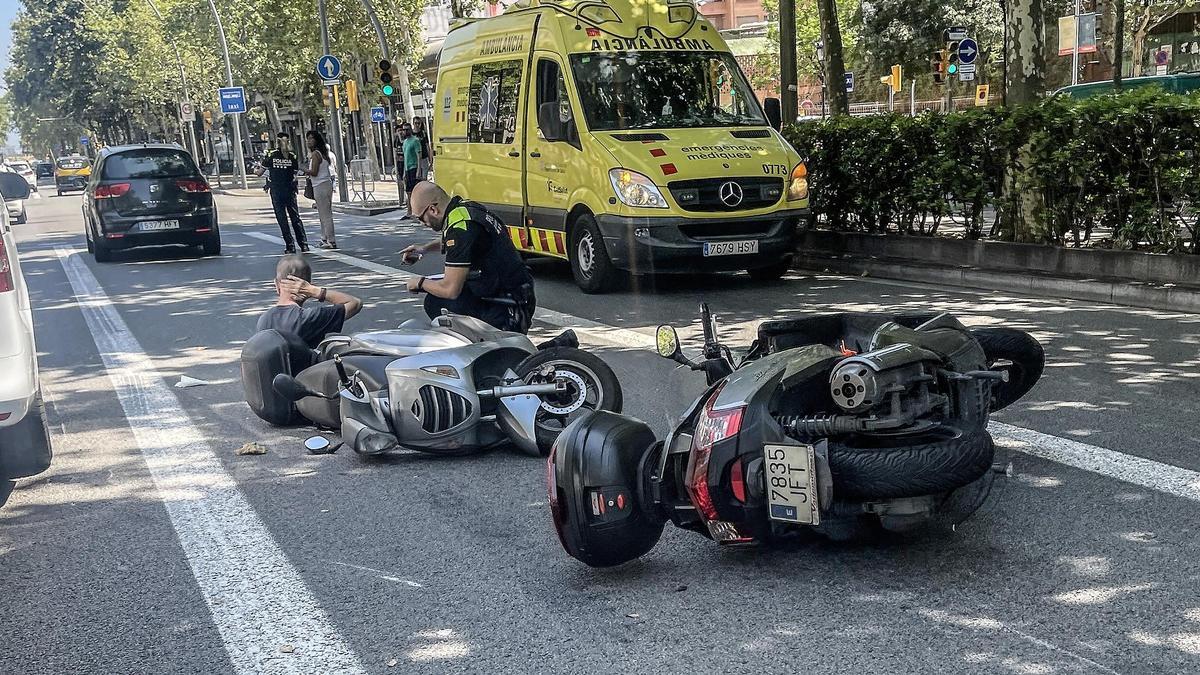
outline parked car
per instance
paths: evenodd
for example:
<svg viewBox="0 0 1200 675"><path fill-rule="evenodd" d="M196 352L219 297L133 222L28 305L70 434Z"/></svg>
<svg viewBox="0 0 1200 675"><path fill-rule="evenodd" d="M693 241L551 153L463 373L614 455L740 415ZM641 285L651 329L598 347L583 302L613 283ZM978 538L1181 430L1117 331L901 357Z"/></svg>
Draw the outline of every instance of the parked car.
<svg viewBox="0 0 1200 675"><path fill-rule="evenodd" d="M90 181L85 189L83 210L87 248L99 263L109 261L113 250L156 245L179 244L202 247L204 255L219 255L221 248L217 212L208 182L200 172L190 154L177 145L114 146L101 150Z"/></svg>
<svg viewBox="0 0 1200 675"><path fill-rule="evenodd" d="M27 222L27 213L25 203L25 198L18 198L15 196L9 196L4 199L5 210L11 223L16 224L23 224ZM6 165L0 165L0 173L10 175L18 175Z"/></svg>
<svg viewBox="0 0 1200 675"><path fill-rule="evenodd" d="M7 167L12 171L21 175L30 186L31 190L35 192L38 190L37 183L37 178L34 170L28 162L16 160L7 162Z"/></svg>
<svg viewBox="0 0 1200 675"><path fill-rule="evenodd" d="M7 209L0 211L0 480L31 476L47 469L51 459L51 444L44 416L40 392L32 316L28 292L22 273ZM29 196L29 186L20 175L10 172L0 172L0 194L6 203L11 200L23 200Z"/></svg>

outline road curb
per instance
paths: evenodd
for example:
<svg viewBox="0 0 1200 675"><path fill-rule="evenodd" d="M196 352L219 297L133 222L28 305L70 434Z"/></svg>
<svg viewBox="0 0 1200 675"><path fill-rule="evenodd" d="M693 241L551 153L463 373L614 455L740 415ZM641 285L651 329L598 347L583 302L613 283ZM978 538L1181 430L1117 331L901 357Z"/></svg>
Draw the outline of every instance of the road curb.
<svg viewBox="0 0 1200 675"><path fill-rule="evenodd" d="M400 210L404 207L397 203L368 206L340 203L335 202L333 205L333 211L344 214L362 216L373 216Z"/></svg>
<svg viewBox="0 0 1200 675"><path fill-rule="evenodd" d="M792 263L795 268L810 271L826 271L857 276L865 275L882 278L987 290L1007 291L1038 296L1093 301L1125 306L1193 313L1200 313L1200 288L1142 282L1108 281L1097 279L1079 279L987 271L966 267L915 265L891 261L819 256L800 252Z"/></svg>

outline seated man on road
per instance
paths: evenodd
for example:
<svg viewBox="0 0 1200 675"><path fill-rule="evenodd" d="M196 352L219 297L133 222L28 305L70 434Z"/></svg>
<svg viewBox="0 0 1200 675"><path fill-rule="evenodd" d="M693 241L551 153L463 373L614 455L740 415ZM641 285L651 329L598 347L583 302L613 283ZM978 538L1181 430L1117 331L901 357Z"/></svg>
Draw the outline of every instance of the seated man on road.
<svg viewBox="0 0 1200 675"><path fill-rule="evenodd" d="M315 348L327 334L340 332L345 321L358 314L362 307L362 301L354 296L332 289L314 286L311 282L312 271L307 261L301 256L293 254L283 256L277 265L274 282L278 293L277 304L262 314L257 321L257 331L272 329L296 335L310 347ZM317 302L305 304L307 300L316 298Z"/></svg>
<svg viewBox="0 0 1200 675"><path fill-rule="evenodd" d="M477 318L499 329L524 333L528 331L536 307L533 279L512 242L504 223L479 204L448 196L442 188L430 181L421 181L412 190L410 213L433 231L441 233L441 237L426 244L410 245L401 252L407 265L414 263L425 253L441 249L446 257L443 278L410 277L408 284L409 291L428 293L423 306L431 319L437 317L443 309L452 313ZM512 301L508 303L495 302L488 298L502 298Z"/></svg>

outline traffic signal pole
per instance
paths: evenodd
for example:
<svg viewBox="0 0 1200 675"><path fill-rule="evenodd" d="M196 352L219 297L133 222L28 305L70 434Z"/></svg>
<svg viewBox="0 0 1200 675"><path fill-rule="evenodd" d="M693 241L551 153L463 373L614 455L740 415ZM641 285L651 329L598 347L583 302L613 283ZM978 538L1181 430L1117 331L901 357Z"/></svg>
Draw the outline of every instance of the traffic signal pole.
<svg viewBox="0 0 1200 675"><path fill-rule="evenodd" d="M340 110L335 95L330 97L330 139L333 143L333 152L337 161L336 167L338 182L339 202L349 202L348 184L346 168L346 161L341 130ZM330 54L328 20L325 0L318 0L318 10L321 34L321 40L322 54Z"/></svg>
<svg viewBox="0 0 1200 675"><path fill-rule="evenodd" d="M779 0L780 31L780 70L781 116L785 124L795 124L798 116L798 103L795 22L795 0Z"/></svg>
<svg viewBox="0 0 1200 675"><path fill-rule="evenodd" d="M233 126L235 155L235 165L234 170L239 178L242 189L248 188L240 126L235 119ZM208 0L218 31L219 42L222 49L228 86L232 88L234 84L225 33L216 8L214 0ZM219 170L219 155L215 160Z"/></svg>

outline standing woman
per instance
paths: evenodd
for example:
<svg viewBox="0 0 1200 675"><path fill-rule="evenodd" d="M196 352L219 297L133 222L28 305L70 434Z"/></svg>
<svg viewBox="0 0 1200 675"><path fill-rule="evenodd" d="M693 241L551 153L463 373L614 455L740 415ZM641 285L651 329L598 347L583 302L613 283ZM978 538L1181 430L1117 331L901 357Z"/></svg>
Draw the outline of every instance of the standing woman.
<svg viewBox="0 0 1200 675"><path fill-rule="evenodd" d="M320 249L337 249L332 209L333 191L332 164L334 160L324 137L319 131L311 130L306 133L307 146L310 152L308 167L300 170L309 177L312 190L312 196L320 219L322 238Z"/></svg>

